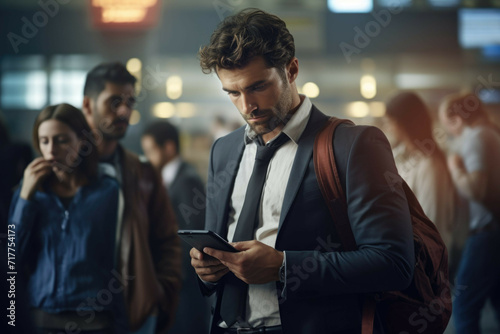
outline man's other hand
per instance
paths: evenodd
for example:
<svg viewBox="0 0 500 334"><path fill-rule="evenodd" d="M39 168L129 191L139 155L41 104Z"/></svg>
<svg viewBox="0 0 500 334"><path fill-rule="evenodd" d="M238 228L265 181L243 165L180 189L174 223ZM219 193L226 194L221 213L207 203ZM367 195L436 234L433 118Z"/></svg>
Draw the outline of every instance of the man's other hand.
<svg viewBox="0 0 500 334"><path fill-rule="evenodd" d="M231 243L236 249L241 251L236 253L226 252L206 247L203 251L207 254L217 259L240 279L248 284L262 284L274 281L279 281L279 269L282 265L284 254L277 250L258 241L246 241Z"/></svg>
<svg viewBox="0 0 500 334"><path fill-rule="evenodd" d="M227 273L229 272L229 269L217 259L207 255L201 252L195 248L192 248L190 252L191 260L191 264L194 268L199 277L204 281L211 282L215 283L216 282Z"/></svg>

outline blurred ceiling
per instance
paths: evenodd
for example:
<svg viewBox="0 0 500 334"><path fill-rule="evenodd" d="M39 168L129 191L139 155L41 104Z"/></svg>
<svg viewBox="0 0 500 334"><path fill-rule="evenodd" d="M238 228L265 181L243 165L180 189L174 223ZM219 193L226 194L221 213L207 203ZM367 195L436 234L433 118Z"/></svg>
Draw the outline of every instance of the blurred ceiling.
<svg viewBox="0 0 500 334"><path fill-rule="evenodd" d="M276 14L285 20L295 40L300 66L300 74L296 82L300 89L310 81L319 86L319 96L312 101L329 115L360 117L369 109L375 112L395 90L410 89L417 91L434 111L443 94L462 89L475 90L482 87L488 92L492 91L488 81L497 86L500 60L487 58L480 49L463 49L459 42L459 21L456 9L429 9L428 0L413 0L415 7L405 9L387 18L387 24L380 24L377 15L383 8L378 7L370 14L335 14L328 11L327 0L166 0L162 2L161 18L157 26L147 31L122 30L118 31L101 30L91 25L89 11L89 0L40 0L44 3L58 1L60 11L15 50L7 38L0 39L0 79L7 72L26 70L33 64L49 78L56 71L79 72L82 76L92 67L104 60L119 60L125 63L131 58L141 59L143 79L160 74L161 81L141 92L144 97L139 106L143 118L140 126L130 128L127 143L138 150L138 139L142 124L153 118L153 109L158 105L194 107L196 117L177 120L187 129L206 129L213 115L222 114L234 121L241 119L221 89L220 83L214 75L207 76L201 73L196 55L200 46L207 43L212 32L224 16L247 7L256 7ZM41 10L38 0L0 0L0 32L22 35L26 19L31 21L35 13ZM29 135L28 119L33 116L30 109L21 115L18 109L3 110L12 127L20 137ZM177 75L183 79L183 94L175 101L165 96L166 78ZM361 80L367 76L376 82L376 91L374 97L367 97L361 90ZM484 1L462 0L462 3L484 3L500 5L500 0ZM50 97L52 88L46 83L46 95ZM350 46L352 52L346 52L346 45ZM378 31L369 33L378 24ZM433 0L444 3L448 0ZM352 111L361 112L353 116Z"/></svg>

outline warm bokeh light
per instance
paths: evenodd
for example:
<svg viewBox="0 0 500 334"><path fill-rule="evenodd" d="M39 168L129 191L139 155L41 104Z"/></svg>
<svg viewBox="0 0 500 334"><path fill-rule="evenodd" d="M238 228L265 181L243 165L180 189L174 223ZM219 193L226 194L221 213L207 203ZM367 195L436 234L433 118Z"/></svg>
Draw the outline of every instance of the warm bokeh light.
<svg viewBox="0 0 500 334"><path fill-rule="evenodd" d="M139 123L141 118L141 116L138 110L133 110L131 116L129 120L129 124L131 125L135 125Z"/></svg>
<svg viewBox="0 0 500 334"><path fill-rule="evenodd" d="M370 111L369 105L365 102L359 101L358 101L347 104L347 115L351 117L357 118L361 118L365 117L369 115Z"/></svg>
<svg viewBox="0 0 500 334"><path fill-rule="evenodd" d="M141 73L142 67L142 63L140 59L136 58L132 58L127 61L126 66L127 70L135 77L136 77L137 81L135 85L135 90L137 95L141 94L142 84L142 71Z"/></svg>
<svg viewBox="0 0 500 334"><path fill-rule="evenodd" d="M307 83L303 85L302 90L303 94L309 97L310 98L314 98L318 97L320 92L319 88L315 83L311 82L307 82Z"/></svg>
<svg viewBox="0 0 500 334"><path fill-rule="evenodd" d="M376 79L371 75L365 75L361 78L360 83L360 91L362 96L367 99L371 99L375 97L377 92L376 81Z"/></svg>
<svg viewBox="0 0 500 334"><path fill-rule="evenodd" d="M158 0L138 0L134 1L112 0L93 0L91 5L98 8L102 8L102 23L129 23L140 22L145 19L148 9L156 4Z"/></svg>
<svg viewBox="0 0 500 334"><path fill-rule="evenodd" d="M169 118L174 116L175 114L176 109L173 103L169 102L162 102L160 103L154 104L152 108L153 114L154 116L160 118Z"/></svg>
<svg viewBox="0 0 500 334"><path fill-rule="evenodd" d="M180 76L174 75L168 78L166 82L166 93L167 97L173 100L177 99L181 97L183 92L183 84L182 79Z"/></svg>
<svg viewBox="0 0 500 334"><path fill-rule="evenodd" d="M194 104L192 103L177 103L176 106L177 116L183 118L189 118L194 116L196 112L196 108Z"/></svg>
<svg viewBox="0 0 500 334"><path fill-rule="evenodd" d="M128 60L126 66L127 70L132 73L140 72L142 68L142 62L137 58L132 58Z"/></svg>

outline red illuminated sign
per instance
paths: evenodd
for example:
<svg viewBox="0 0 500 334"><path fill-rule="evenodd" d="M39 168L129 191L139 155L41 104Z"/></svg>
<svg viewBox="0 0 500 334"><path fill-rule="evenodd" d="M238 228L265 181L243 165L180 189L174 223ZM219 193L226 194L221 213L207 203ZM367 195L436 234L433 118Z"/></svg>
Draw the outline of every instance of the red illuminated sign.
<svg viewBox="0 0 500 334"><path fill-rule="evenodd" d="M90 6L92 22L94 26L98 28L124 29L145 29L154 27L158 21L161 5L161 0L90 0Z"/></svg>

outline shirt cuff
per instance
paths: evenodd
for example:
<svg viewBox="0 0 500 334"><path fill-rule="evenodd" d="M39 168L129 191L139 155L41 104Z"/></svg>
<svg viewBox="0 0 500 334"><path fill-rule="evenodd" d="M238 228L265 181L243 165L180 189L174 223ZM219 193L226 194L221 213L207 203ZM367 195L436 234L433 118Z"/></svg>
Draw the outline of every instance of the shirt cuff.
<svg viewBox="0 0 500 334"><path fill-rule="evenodd" d="M200 278L202 277L198 276L200 280L209 290L213 290L218 284L218 282L212 282L206 281Z"/></svg>
<svg viewBox="0 0 500 334"><path fill-rule="evenodd" d="M285 299L286 299L286 288L287 272L286 255L286 251L283 251L284 258L283 259L282 268L280 266L280 281L283 285L283 288L281 292L281 297ZM284 272L283 277L281 280L281 272L283 267Z"/></svg>

